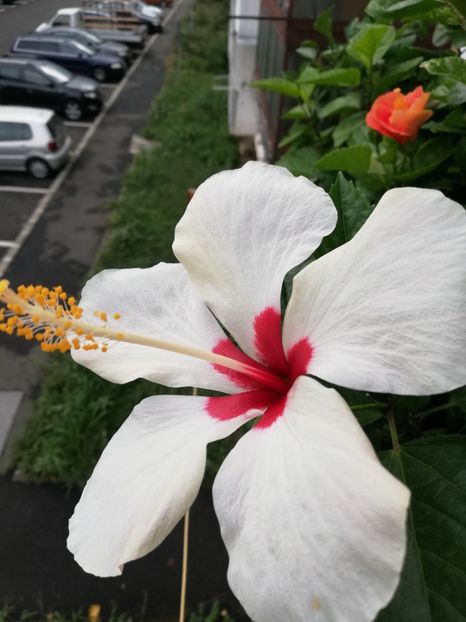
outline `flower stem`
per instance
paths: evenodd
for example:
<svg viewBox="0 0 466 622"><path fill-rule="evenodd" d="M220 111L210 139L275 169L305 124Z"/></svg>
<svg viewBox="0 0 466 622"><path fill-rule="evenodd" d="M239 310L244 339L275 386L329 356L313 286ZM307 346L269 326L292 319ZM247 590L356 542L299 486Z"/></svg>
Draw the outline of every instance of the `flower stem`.
<svg viewBox="0 0 466 622"><path fill-rule="evenodd" d="M427 416L437 413L452 407L457 406L457 404L454 400L450 400L450 401L446 403L426 410L419 413L419 419L423 419Z"/></svg>
<svg viewBox="0 0 466 622"><path fill-rule="evenodd" d="M389 426L393 449L396 452L400 452L400 446L397 432L395 416L394 415L394 405L392 404L387 411L386 414Z"/></svg>
<svg viewBox="0 0 466 622"><path fill-rule="evenodd" d="M183 541L182 564L180 599L179 622L185 622L186 610L187 575L188 573L188 560L189 538L189 524L190 514L188 509L184 517L183 530ZM192 388L192 395L197 397L197 388Z"/></svg>

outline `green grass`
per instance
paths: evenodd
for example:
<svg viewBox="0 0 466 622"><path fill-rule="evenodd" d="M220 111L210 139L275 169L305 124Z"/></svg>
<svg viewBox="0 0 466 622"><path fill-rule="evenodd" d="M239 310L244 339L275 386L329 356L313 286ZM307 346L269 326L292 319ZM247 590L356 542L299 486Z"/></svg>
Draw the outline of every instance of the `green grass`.
<svg viewBox="0 0 466 622"><path fill-rule="evenodd" d="M108 267L148 267L160 261L174 261L171 247L175 225L185 209L187 188L196 186L209 176L220 170L234 167L237 163L236 147L227 130L226 94L212 89L213 75L226 72L226 36L228 3L221 0L197 0L192 13L184 19L164 89L151 108L145 132L146 136L157 143L157 147L138 156L125 176L122 193L111 209L110 223L103 249L96 261L96 271ZM45 368L40 396L35 405L35 415L29 420L18 447L16 465L24 475L39 481L57 481L68 485L81 484L87 479L108 439L140 400L149 395L169 392L164 388L140 380L121 387L105 381L61 355L51 355L52 359ZM229 443L214 448L209 460L209 474L214 472Z"/></svg>

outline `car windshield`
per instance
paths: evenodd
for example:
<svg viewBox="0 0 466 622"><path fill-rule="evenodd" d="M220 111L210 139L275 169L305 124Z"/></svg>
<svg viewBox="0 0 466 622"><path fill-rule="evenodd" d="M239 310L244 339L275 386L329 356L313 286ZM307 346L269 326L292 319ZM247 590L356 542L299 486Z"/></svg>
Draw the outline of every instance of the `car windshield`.
<svg viewBox="0 0 466 622"><path fill-rule="evenodd" d="M50 63L42 63L37 66L43 74L50 78L56 83L62 84L67 82L71 79L72 75L69 71L57 65Z"/></svg>
<svg viewBox="0 0 466 622"><path fill-rule="evenodd" d="M95 52L92 48L79 42L75 41L72 42L74 48L78 50L80 52L89 55L93 55Z"/></svg>

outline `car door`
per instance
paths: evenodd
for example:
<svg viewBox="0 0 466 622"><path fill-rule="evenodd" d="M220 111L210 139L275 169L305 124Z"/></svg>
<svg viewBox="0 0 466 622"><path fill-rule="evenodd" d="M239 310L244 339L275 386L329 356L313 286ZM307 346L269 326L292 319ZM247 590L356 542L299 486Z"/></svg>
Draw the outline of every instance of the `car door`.
<svg viewBox="0 0 466 622"><path fill-rule="evenodd" d="M26 100L22 102L34 107L55 108L59 106L59 95L57 92L56 86L51 79L44 75L33 65L26 65L23 69L23 76L24 86L26 93Z"/></svg>
<svg viewBox="0 0 466 622"><path fill-rule="evenodd" d="M32 133L30 126L25 123L9 122L0 122L0 169L7 170L24 170L27 157L28 146L27 141L31 141Z"/></svg>
<svg viewBox="0 0 466 622"><path fill-rule="evenodd" d="M21 66L16 64L0 63L0 104L7 105L18 105L25 104L27 96L24 88L24 84L21 75Z"/></svg>
<svg viewBox="0 0 466 622"><path fill-rule="evenodd" d="M65 41L60 41L59 43L60 59L59 64L63 66L71 72L81 74L89 74L89 70L87 65L86 58L80 53L78 48L71 42Z"/></svg>

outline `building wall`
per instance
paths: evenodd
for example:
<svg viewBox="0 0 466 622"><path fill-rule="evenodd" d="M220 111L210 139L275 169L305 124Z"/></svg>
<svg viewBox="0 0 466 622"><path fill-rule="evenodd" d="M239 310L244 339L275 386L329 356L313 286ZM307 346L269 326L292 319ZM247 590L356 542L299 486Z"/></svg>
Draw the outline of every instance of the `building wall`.
<svg viewBox="0 0 466 622"><path fill-rule="evenodd" d="M230 15L239 17L230 19L228 47L229 63L229 91L228 112L229 130L232 135L241 136L252 136L258 132L258 122L257 103L254 90L248 85L255 79L256 54L259 25L258 19L239 19L246 16L257 17L260 12L260 0L230 0Z"/></svg>

